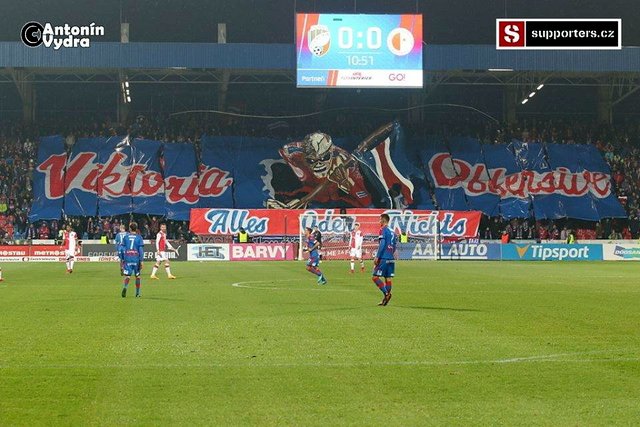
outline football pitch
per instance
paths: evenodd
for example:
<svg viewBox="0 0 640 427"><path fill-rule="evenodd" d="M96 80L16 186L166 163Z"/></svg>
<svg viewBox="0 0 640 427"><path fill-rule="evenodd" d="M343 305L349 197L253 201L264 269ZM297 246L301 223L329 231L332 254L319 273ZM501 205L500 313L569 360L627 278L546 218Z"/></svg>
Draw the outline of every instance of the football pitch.
<svg viewBox="0 0 640 427"><path fill-rule="evenodd" d="M300 262L228 263L173 263L172 272L179 278L170 282L162 270L159 281L149 281L150 263L143 270L142 298L136 300L132 283L126 300L120 297L121 281L116 264L77 264L73 275L64 274L64 264L2 264L5 281L0 284L0 425L498 425L633 425L640 422L640 263L398 262L391 305L377 307L382 295L371 282L369 273L349 275L347 262L322 262L329 283L321 288Z"/></svg>

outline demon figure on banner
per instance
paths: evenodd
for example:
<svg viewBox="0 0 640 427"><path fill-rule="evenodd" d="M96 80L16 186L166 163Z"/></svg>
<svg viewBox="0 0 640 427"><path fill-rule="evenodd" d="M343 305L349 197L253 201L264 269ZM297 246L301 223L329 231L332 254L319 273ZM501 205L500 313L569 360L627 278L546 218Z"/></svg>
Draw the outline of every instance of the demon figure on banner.
<svg viewBox="0 0 640 427"><path fill-rule="evenodd" d="M414 184L400 172L394 162L400 162L407 170L408 163L403 155L396 155L392 160L391 149L397 149L400 144L400 126L396 121L381 127L362 141L354 151L350 152L334 144L330 135L319 132L309 134L302 140L284 145L279 151L284 162L272 162L263 177L270 196L265 205L269 208L294 209L312 206L341 207L371 207L404 208L413 204Z"/></svg>

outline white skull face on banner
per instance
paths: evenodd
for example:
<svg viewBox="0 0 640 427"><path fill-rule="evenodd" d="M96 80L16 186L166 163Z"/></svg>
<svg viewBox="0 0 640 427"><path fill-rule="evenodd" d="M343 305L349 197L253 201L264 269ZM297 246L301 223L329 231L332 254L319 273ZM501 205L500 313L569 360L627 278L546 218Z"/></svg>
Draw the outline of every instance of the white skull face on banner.
<svg viewBox="0 0 640 427"><path fill-rule="evenodd" d="M323 133L317 132L308 135L304 138L303 145L306 160L317 178L323 178L327 176L330 170L332 160L333 148L333 144L330 136Z"/></svg>

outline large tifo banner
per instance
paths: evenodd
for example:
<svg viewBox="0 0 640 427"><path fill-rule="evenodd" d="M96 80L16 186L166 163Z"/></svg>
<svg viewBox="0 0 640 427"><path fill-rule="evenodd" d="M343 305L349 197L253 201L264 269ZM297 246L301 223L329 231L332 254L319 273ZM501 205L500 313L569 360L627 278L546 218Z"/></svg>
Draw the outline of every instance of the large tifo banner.
<svg viewBox="0 0 640 427"><path fill-rule="evenodd" d="M202 137L199 157L193 144L168 143L124 136L101 138L79 138L68 153L60 136L41 138L37 164L34 175L34 200L30 220L61 218L62 214L81 216L108 216L129 213L151 214L186 221L192 208L249 209L408 209L416 211L479 211L490 216L552 218L569 217L588 220L626 216L616 197L609 168L595 147L588 145L529 144L515 141L508 145L483 145L477 139L425 137L406 143L399 123L393 122L381 127L368 136L338 139L317 131L293 141L253 137Z"/></svg>
<svg viewBox="0 0 640 427"><path fill-rule="evenodd" d="M435 200L441 208L458 210L477 209L490 216L499 215L506 218L534 216L539 219L569 217L588 220L598 220L605 217L626 217L624 210L618 201L612 183L610 170L595 146L578 144L570 145L526 143L514 141L508 146L482 145L475 139L455 139L447 141L435 137L415 142L421 147L419 156L428 171L427 177L433 185Z"/></svg>
<svg viewBox="0 0 640 427"><path fill-rule="evenodd" d="M213 209L191 209L190 229L193 233L201 235L226 235L238 233L242 227L252 236L297 236L307 227L318 227L320 232L330 234L345 234L351 231L356 222L361 223L361 229L365 235L377 235L380 229L378 216L386 212L390 217L389 227L396 233L406 232L410 237L433 236L439 233L443 238L468 238L477 236L482 212L473 211L469 212L408 210L348 209L342 213L334 209L302 210L244 209Z"/></svg>

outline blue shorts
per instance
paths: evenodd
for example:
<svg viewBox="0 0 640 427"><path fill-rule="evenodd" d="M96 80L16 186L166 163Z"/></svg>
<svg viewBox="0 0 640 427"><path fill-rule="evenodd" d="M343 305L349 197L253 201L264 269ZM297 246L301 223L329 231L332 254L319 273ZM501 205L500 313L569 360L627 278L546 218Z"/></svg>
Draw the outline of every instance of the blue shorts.
<svg viewBox="0 0 640 427"><path fill-rule="evenodd" d="M375 265L373 272L373 276L384 277L389 278L394 277L395 271L395 260L382 259L376 267Z"/></svg>
<svg viewBox="0 0 640 427"><path fill-rule="evenodd" d="M314 257L310 256L306 264L308 266L317 267L319 262L319 257L317 256Z"/></svg>
<svg viewBox="0 0 640 427"><path fill-rule="evenodd" d="M123 274L126 276L134 276L139 277L140 275L139 263L125 263L123 266Z"/></svg>

